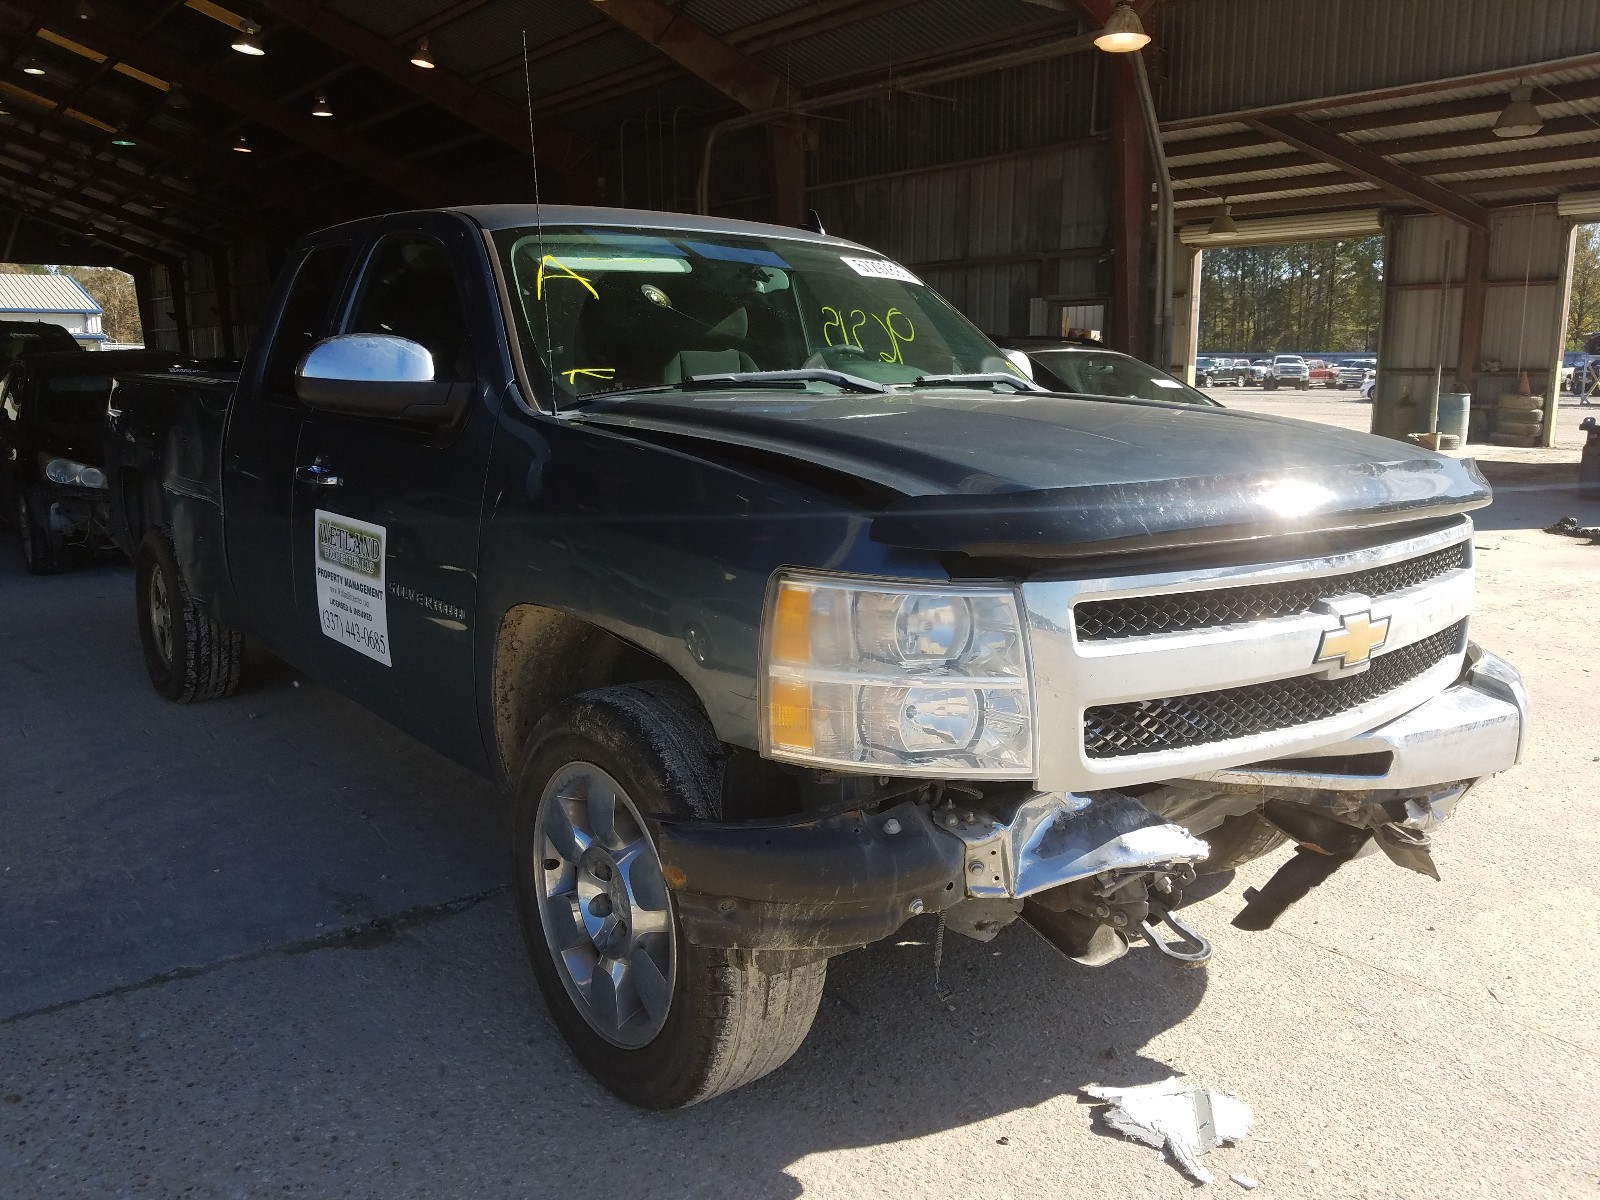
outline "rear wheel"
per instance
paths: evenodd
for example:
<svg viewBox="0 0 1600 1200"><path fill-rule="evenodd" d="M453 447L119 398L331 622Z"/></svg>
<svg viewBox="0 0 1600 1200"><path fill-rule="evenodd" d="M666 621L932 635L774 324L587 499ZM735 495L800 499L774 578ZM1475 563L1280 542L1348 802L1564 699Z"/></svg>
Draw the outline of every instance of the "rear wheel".
<svg viewBox="0 0 1600 1200"><path fill-rule="evenodd" d="M194 601L182 577L167 532L154 528L146 533L135 556L137 613L140 636L150 680L156 691L171 701L187 703L227 697L237 689L242 674L243 636L220 623Z"/></svg>
<svg viewBox="0 0 1600 1200"><path fill-rule="evenodd" d="M1270 852L1287 842L1287 836L1257 811L1226 818L1221 824L1201 835L1211 848L1209 856L1199 865L1199 874L1214 874L1233 870Z"/></svg>
<svg viewBox="0 0 1600 1200"><path fill-rule="evenodd" d="M34 489L19 488L16 515L22 557L27 572L36 575L46 575L64 572L75 564L75 555L60 534L54 529L51 517L51 504L47 496Z"/></svg>
<svg viewBox="0 0 1600 1200"><path fill-rule="evenodd" d="M656 1110L688 1106L755 1080L780 1066L798 1049L814 1019L826 973L825 960L787 969L783 959L758 965L750 953L698 946L684 938L648 824L648 816L709 817L720 809L722 749L693 699L668 683L646 683L591 691L560 704L534 731L513 801L513 880L527 951L551 1015L574 1054L598 1080L628 1102Z"/></svg>

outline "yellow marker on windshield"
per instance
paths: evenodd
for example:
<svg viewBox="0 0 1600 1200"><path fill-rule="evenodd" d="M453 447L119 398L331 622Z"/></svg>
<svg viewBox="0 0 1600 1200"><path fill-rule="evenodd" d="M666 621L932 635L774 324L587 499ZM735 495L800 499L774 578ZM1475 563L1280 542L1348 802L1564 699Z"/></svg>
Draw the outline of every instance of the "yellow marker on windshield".
<svg viewBox="0 0 1600 1200"><path fill-rule="evenodd" d="M569 268L552 255L544 255L541 261L536 280L535 297L542 300L547 266L555 268L560 272L553 275L553 280L569 279L580 284L597 300L599 294L588 279Z"/></svg>

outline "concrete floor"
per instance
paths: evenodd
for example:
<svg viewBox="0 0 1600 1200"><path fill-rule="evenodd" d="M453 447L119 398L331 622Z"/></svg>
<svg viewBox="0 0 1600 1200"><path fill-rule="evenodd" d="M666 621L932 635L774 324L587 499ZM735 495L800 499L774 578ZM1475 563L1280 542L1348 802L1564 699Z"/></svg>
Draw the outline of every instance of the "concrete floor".
<svg viewBox="0 0 1600 1200"><path fill-rule="evenodd" d="M1371 858L1352 865L1266 934L1241 934L1226 922L1278 859L1252 865L1189 914L1218 947L1208 971L1172 970L1145 950L1097 972L1064 963L1020 926L985 947L954 937L946 945L947 1008L932 996L931 923L912 924L899 940L836 960L814 1034L786 1069L736 1094L677 1115L646 1115L618 1105L571 1062L538 1003L507 898L501 806L492 790L336 696L266 662L233 701L184 709L161 702L146 687L133 625L130 571L112 562L54 580L24 577L7 545L0 564L0 1197L168 1196L544 1197L566 1192L637 1197L1180 1197L1193 1189L1153 1150L1097 1134L1074 1092L1088 1082L1136 1084L1178 1072L1245 1098L1257 1113L1250 1139L1206 1159L1230 1194L1229 1170L1262 1180L1262 1196L1594 1197L1600 1189L1600 1023L1595 946L1600 945L1600 702L1596 690L1600 548L1538 532L1564 512L1600 523L1600 505L1575 500L1571 451L1548 461L1495 450L1485 469L1514 483L1482 518L1478 637L1522 667L1538 708L1526 763L1478 789L1439 840L1440 884Z"/></svg>

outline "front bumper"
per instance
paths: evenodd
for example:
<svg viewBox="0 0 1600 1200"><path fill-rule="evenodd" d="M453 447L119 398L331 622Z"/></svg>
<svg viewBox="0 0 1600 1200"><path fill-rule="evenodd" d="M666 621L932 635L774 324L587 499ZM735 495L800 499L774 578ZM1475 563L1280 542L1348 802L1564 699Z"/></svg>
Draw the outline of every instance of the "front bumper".
<svg viewBox="0 0 1600 1200"><path fill-rule="evenodd" d="M1114 893L1129 879L1163 892L1173 876L1184 878L1210 854L1206 842L1186 829L1215 823L1165 816L1123 791L1039 791L1000 788L970 803L905 801L878 813L850 812L742 824L659 819L655 829L665 875L688 939L703 946L832 954L888 937L911 917L967 904L988 919L1020 910L1022 900L1078 884ZM1427 839L1475 781L1515 765L1525 744L1529 702L1517 671L1504 660L1473 645L1458 681L1415 708L1367 732L1315 752L1176 780L1169 793L1196 787L1231 798L1232 812L1268 807L1266 815L1310 847L1333 827L1338 837L1350 836L1352 857L1368 838L1398 863L1431 874ZM1295 812L1311 824L1296 826Z"/></svg>
<svg viewBox="0 0 1600 1200"><path fill-rule="evenodd" d="M1519 674L1509 662L1475 645L1468 645L1465 670L1457 683L1410 711L1368 732L1297 756L1193 775L1193 779L1279 793L1286 789L1355 792L1416 790L1483 778L1520 763L1528 727L1528 697Z"/></svg>

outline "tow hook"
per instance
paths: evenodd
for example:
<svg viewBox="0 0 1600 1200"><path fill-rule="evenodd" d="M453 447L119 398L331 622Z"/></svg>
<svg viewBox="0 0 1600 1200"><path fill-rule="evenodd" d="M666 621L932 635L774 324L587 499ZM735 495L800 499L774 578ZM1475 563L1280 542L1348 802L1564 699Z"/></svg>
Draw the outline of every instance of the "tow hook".
<svg viewBox="0 0 1600 1200"><path fill-rule="evenodd" d="M1185 967L1197 967L1205 965L1212 956L1212 947L1208 940L1179 920L1163 905L1151 898L1149 905L1152 914L1158 922L1164 923L1179 935L1179 941L1172 943L1162 940L1149 920L1141 921L1140 927L1146 939L1153 948Z"/></svg>

